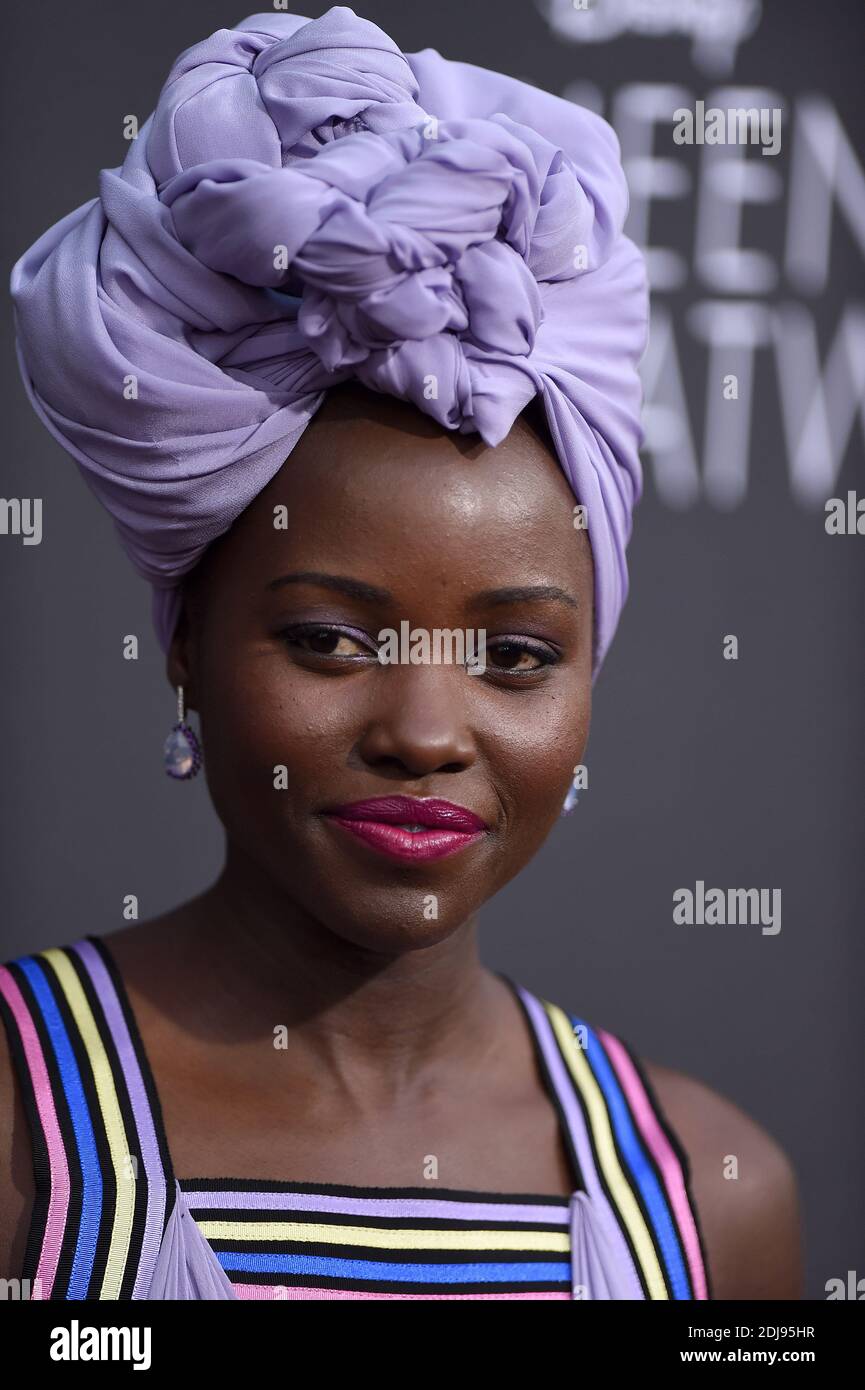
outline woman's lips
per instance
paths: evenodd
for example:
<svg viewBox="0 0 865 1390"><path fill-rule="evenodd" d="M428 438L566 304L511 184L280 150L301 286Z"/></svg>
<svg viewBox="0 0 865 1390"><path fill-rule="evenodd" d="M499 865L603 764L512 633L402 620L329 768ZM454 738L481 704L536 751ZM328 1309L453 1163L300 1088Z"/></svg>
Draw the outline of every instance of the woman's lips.
<svg viewBox="0 0 865 1390"><path fill-rule="evenodd" d="M487 828L485 822L465 808L437 798L420 799L400 796L389 796L340 806L326 812L327 817L378 852L404 861L419 862L442 858L458 851L481 837Z"/></svg>
<svg viewBox="0 0 865 1390"><path fill-rule="evenodd" d="M415 832L405 830L395 825L377 821L350 819L331 814L328 818L379 852L398 859L418 862L442 858L455 852L483 836L484 831L463 832L439 828L428 828Z"/></svg>

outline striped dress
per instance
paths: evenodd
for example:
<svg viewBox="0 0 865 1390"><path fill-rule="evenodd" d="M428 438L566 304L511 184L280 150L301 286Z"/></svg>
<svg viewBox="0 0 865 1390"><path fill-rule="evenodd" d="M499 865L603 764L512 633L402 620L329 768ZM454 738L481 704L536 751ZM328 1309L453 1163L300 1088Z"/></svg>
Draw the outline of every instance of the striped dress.
<svg viewBox="0 0 865 1390"><path fill-rule="evenodd" d="M31 1132L35 1196L21 1276L26 1297L59 1300L114 1299L707 1299L712 1297L686 1154L668 1125L638 1060L624 1041L538 997L501 974L525 1011L542 1077L557 1114L575 1180L572 1195L384 1187L179 1176L174 1172L153 1077L125 987L105 941L89 935L67 946L23 956L0 966L0 1006Z"/></svg>

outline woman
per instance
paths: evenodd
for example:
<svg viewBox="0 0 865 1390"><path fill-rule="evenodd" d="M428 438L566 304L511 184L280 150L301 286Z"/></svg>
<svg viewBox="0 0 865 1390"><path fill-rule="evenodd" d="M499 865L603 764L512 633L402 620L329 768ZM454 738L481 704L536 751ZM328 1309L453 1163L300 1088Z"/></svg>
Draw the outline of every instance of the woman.
<svg viewBox="0 0 865 1390"><path fill-rule="evenodd" d="M33 1281L39 1298L797 1298L799 1286L795 1179L786 1156L756 1123L693 1078L640 1060L623 1041L480 964L477 911L534 856L580 781L593 686L626 593L624 552L639 486L638 363L647 325L642 259L622 232L627 199L613 132L591 113L499 74L400 49L374 26L339 6L319 20L260 14L182 54L121 171L103 171L99 197L51 229L16 265L12 284L24 381L40 417L79 462L155 592L155 614L180 712L166 748L167 771L181 780L203 770L228 842L224 870L211 889L158 920L22 957L0 969L2 1128L0 1273ZM472 646L437 660L432 643L456 632ZM198 712L201 744L184 715Z"/></svg>

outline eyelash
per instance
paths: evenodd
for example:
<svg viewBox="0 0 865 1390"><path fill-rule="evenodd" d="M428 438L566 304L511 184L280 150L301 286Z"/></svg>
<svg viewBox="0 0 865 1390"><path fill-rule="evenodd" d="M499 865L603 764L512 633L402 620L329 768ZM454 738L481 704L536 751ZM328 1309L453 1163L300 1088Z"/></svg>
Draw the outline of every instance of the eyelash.
<svg viewBox="0 0 865 1390"><path fill-rule="evenodd" d="M540 674L545 668L558 664L559 656L549 648L520 638L501 636L487 643L487 653L501 647L515 649L520 653L528 653L540 662L539 666L522 670L494 667L488 661L487 670L497 675L511 677L521 680ZM352 628L318 623L289 626L277 634L287 647L300 646L303 639L322 634L338 637L346 636L359 644L370 641L367 634ZM361 662L365 659L357 655L341 656L335 653L311 652L302 647L304 654L347 663ZM370 651L370 659L375 660L374 654Z"/></svg>

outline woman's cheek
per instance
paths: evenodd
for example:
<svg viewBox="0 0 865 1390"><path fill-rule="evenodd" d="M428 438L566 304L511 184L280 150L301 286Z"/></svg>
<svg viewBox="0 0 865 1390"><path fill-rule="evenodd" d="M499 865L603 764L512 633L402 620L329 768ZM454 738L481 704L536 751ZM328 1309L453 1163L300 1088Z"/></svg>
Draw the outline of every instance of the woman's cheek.
<svg viewBox="0 0 865 1390"><path fill-rule="evenodd" d="M269 683L260 671L231 682L213 699L214 719L208 783L220 819L230 818L240 837L245 839L245 828L254 823L259 833L278 836L293 822L299 824L345 790L345 768L358 734L351 719L358 703L349 691L325 688L305 671L290 672ZM205 764L208 760L208 735L205 731Z"/></svg>
<svg viewBox="0 0 865 1390"><path fill-rule="evenodd" d="M517 724L505 725L500 719L490 740L488 754L509 821L519 829L520 837L539 847L560 814L565 795L573 777L575 766L582 761L588 738L591 701L588 693L577 702L551 696L544 710L532 709L530 717L524 714Z"/></svg>

